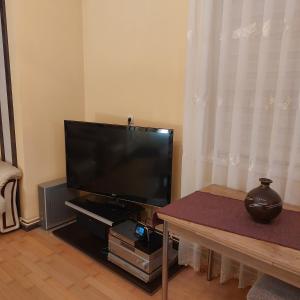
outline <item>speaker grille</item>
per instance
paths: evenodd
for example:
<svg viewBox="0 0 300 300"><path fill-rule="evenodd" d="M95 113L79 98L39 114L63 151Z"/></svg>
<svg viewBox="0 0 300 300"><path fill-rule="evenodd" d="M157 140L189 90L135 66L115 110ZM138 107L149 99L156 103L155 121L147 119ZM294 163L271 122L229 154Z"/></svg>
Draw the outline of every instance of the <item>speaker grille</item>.
<svg viewBox="0 0 300 300"><path fill-rule="evenodd" d="M75 219L75 215L72 209L71 209L65 205L65 201L73 199L79 196L79 192L75 190L67 188L66 179L62 178L57 180L46 182L38 185L39 201L40 217L41 221L41 225L46 231L67 222Z"/></svg>

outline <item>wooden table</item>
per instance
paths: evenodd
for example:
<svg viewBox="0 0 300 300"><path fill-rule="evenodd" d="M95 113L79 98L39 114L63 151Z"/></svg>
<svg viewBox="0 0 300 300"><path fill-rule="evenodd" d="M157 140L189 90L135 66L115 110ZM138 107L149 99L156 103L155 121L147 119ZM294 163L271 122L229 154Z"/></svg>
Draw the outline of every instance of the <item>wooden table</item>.
<svg viewBox="0 0 300 300"><path fill-rule="evenodd" d="M288 248L275 244L220 230L186 221L158 213L158 217L164 221L163 232L163 256L162 283L163 287L162 300L168 300L168 269L167 265L168 257L168 241L169 231L177 235L196 242L210 249L246 265L254 268L261 272L268 274L300 288L300 251ZM245 193L216 185L211 185L201 190L203 191L242 200L245 199ZM300 207L288 206L284 207L288 209L300 211Z"/></svg>

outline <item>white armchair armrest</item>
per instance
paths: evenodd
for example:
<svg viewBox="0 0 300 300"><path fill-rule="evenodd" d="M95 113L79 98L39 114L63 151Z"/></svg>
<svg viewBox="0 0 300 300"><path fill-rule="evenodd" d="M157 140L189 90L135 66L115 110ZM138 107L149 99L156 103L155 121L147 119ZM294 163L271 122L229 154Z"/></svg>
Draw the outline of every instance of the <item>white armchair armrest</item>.
<svg viewBox="0 0 300 300"><path fill-rule="evenodd" d="M19 228L20 225L16 202L16 194L18 179L21 178L21 171L17 168L6 162L0 161L0 232L5 233Z"/></svg>

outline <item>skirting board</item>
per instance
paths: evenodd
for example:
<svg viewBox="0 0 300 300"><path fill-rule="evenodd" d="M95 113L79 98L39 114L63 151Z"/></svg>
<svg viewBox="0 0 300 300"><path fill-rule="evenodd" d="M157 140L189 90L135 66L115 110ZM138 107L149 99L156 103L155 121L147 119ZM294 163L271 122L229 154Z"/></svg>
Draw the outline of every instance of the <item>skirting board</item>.
<svg viewBox="0 0 300 300"><path fill-rule="evenodd" d="M38 218L28 221L21 218L20 220L21 228L25 231L29 231L34 229L40 226L40 219Z"/></svg>

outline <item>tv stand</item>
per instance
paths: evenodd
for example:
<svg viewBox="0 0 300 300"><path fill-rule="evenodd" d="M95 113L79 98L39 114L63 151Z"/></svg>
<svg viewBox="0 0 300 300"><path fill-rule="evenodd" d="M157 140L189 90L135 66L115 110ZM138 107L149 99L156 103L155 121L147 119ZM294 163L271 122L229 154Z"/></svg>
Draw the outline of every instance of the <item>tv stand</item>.
<svg viewBox="0 0 300 300"><path fill-rule="evenodd" d="M148 293L152 294L161 287L161 275L152 281L147 283L135 276L109 260L108 241L108 235L111 227L126 220L131 219L136 220L142 208L135 204L126 203L125 207L117 205L105 197L89 194L88 195L68 201L66 201L66 205L75 210L77 214L76 221L63 227L54 230L53 234L62 239L83 252L128 280ZM171 277L179 271L182 267L176 264L169 269L169 276Z"/></svg>

